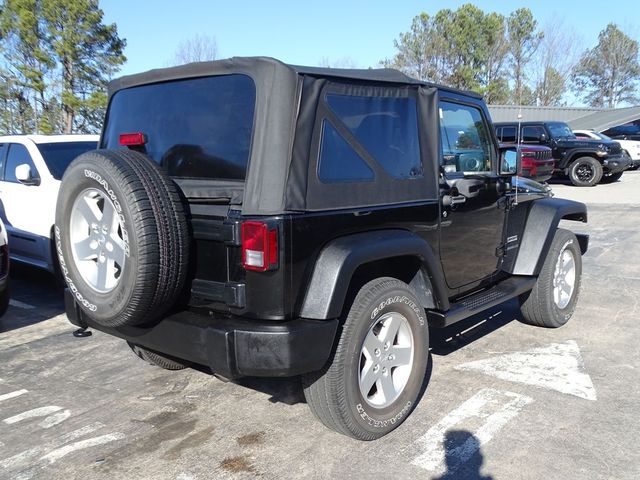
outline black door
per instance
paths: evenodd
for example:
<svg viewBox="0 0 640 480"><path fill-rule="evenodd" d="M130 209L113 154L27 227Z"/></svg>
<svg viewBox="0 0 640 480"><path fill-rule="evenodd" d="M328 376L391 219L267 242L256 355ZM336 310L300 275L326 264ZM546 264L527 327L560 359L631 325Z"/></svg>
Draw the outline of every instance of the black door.
<svg viewBox="0 0 640 480"><path fill-rule="evenodd" d="M442 203L441 220L440 257L447 282L451 289L460 289L460 293L497 271L498 263L497 249L501 245L505 218L505 211L496 168L496 151L489 132L488 122L479 107L447 100L440 101L441 143L440 187Z"/></svg>

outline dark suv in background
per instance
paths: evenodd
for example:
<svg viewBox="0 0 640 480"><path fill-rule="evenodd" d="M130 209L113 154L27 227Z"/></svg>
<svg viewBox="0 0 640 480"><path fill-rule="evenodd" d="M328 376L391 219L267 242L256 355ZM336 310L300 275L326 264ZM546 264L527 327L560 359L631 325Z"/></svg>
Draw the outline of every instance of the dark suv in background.
<svg viewBox="0 0 640 480"><path fill-rule="evenodd" d="M520 142L524 145L542 145L550 147L555 161L555 175L568 177L574 186L594 186L600 182L607 183L614 182L620 178L625 170L631 166L629 159L622 155L622 150L619 144L613 141L578 139L567 124L563 122L549 121L545 122L502 122L493 124L499 141L509 144L517 143L517 132L520 131Z"/></svg>
<svg viewBox="0 0 640 480"><path fill-rule="evenodd" d="M520 302L523 322L553 328L567 323L575 308L580 287L582 254L587 250L588 238L557 227L561 219L587 222L586 205L552 197L544 187L530 180L521 191L515 147L499 149L487 108L480 96L414 80L395 70L346 70L291 66L269 58L235 58L153 71L113 81L99 150L79 156L66 171L58 201L55 234L61 269L67 284L66 309L69 319L78 326L94 328L125 339L139 357L169 370L200 363L222 377L301 375L306 402L325 426L363 441L378 438L400 425L415 407L428 380L429 328L445 327L514 297Z"/></svg>

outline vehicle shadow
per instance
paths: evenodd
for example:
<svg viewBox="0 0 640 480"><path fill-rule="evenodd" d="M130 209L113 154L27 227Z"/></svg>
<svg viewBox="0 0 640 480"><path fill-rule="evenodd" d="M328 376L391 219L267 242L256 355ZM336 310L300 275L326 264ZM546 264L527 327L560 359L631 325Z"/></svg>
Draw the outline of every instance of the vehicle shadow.
<svg viewBox="0 0 640 480"><path fill-rule="evenodd" d="M64 312L64 304L63 291L60 285L56 283L55 277L50 273L43 270L13 262L10 268L10 285L11 297L9 309L0 321L0 332L6 332L38 323L58 315Z"/></svg>
<svg viewBox="0 0 640 480"><path fill-rule="evenodd" d="M482 475L480 471L483 464L483 456L480 449L480 440L467 430L453 430L446 432L444 442L446 472L438 477L433 477L433 480L453 480L457 479L474 480L493 480L493 476Z"/></svg>
<svg viewBox="0 0 640 480"><path fill-rule="evenodd" d="M446 356L520 318L519 300L515 299L442 329L430 328L430 354L440 356ZM272 403L283 403L289 405L295 405L301 403L306 403L304 396L301 377L277 378L247 377L232 381L237 385L264 393L269 396L268 401ZM433 361L429 361L427 370L419 398L417 404L427 388L432 372Z"/></svg>
<svg viewBox="0 0 640 480"><path fill-rule="evenodd" d="M517 319L521 316L518 300L513 299L486 311L468 318L448 327L438 329L434 328L430 329L430 340L431 345L430 350L432 354L440 356L445 356L501 328Z"/></svg>

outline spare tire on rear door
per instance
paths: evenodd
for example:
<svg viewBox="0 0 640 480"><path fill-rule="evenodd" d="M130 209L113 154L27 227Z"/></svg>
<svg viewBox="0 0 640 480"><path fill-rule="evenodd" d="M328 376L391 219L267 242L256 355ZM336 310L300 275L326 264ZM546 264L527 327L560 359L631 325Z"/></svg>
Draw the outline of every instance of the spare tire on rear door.
<svg viewBox="0 0 640 480"><path fill-rule="evenodd" d="M63 276L75 299L85 313L96 322L105 326L137 325L154 321L175 304L184 285L188 266L189 238L184 209L176 186L165 172L143 153L127 150L100 150L86 153L75 159L64 174L57 203L55 234L56 247Z"/></svg>

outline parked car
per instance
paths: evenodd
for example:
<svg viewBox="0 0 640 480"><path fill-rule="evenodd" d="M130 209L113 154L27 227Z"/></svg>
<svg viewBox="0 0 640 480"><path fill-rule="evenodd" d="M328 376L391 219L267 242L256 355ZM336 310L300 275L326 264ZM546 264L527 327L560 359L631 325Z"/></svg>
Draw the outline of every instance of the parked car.
<svg viewBox="0 0 640 480"><path fill-rule="evenodd" d="M621 135L614 135L609 137L616 141L623 140L627 140L640 141L640 134L623 134Z"/></svg>
<svg viewBox="0 0 640 480"><path fill-rule="evenodd" d="M604 134L612 138L616 138L622 136L640 136L640 123L630 123L632 124L621 125L613 127L603 131ZM638 138L631 138L635 140L638 140Z"/></svg>
<svg viewBox="0 0 640 480"><path fill-rule="evenodd" d="M2 317L8 308L10 299L9 274L9 264L10 266L7 234L6 229L1 219L0 220L0 317Z"/></svg>
<svg viewBox="0 0 640 480"><path fill-rule="evenodd" d="M62 175L67 167L75 157L97 147L98 135L22 135L18 136L0 136L0 215L6 226L12 260L55 272L56 259L53 248L53 228L55 217L55 208Z"/></svg>
<svg viewBox="0 0 640 480"><path fill-rule="evenodd" d="M510 299L519 299L524 322L558 328L572 317L580 288L582 254L587 250L588 237L558 227L561 219L587 222L586 205L553 197L537 181L513 179L519 168L516 147L499 150L487 107L479 95L421 82L394 70L343 70L293 66L267 58L236 58L163 69L121 78L110 84L110 100L99 150L78 156L64 174L56 214L56 246L68 288L64 298L69 321L125 339L140 358L166 369L180 369L191 363L205 365L222 377L302 375L306 402L327 427L361 440L377 439L400 425L415 407L425 386L429 355L429 328L445 327Z"/></svg>
<svg viewBox="0 0 640 480"><path fill-rule="evenodd" d="M613 139L606 135L592 130L574 130L573 133L580 139L589 139L611 141L615 141L620 144L623 150L623 154L628 156L631 160L632 165L631 165L630 169L637 169L640 165L640 141L622 138L617 138Z"/></svg>
<svg viewBox="0 0 640 480"><path fill-rule="evenodd" d="M545 182L551 178L553 174L555 162L552 156L552 152L549 147L534 145L520 145L519 152L521 159L521 170L517 173L525 178L529 178L538 182ZM511 145L505 144L501 144L501 148L507 148Z"/></svg>
<svg viewBox="0 0 640 480"><path fill-rule="evenodd" d="M567 176L575 186L594 186L601 181L605 183L616 181L631 164L629 158L623 156L621 147L617 142L603 140L577 139L566 123L553 121L537 122L507 122L495 123L496 133L499 140L505 143L516 143L518 128L520 132L520 143L531 145L542 145L550 147L556 164L554 174L558 176Z"/></svg>

